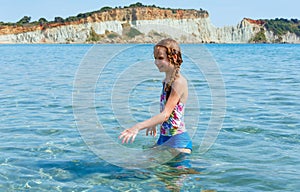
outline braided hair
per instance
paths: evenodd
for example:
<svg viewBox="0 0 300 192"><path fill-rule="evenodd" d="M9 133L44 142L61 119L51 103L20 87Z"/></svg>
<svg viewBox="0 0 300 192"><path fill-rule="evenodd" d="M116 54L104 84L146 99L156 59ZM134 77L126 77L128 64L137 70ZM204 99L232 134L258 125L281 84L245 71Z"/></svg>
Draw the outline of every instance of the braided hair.
<svg viewBox="0 0 300 192"><path fill-rule="evenodd" d="M181 50L178 43L174 40L170 38L166 38L168 39L164 39L159 42L154 46L154 50L158 47L162 47L166 48L166 53L170 63L174 65L175 68L170 80L165 86L165 91L170 93L172 84L178 77L180 69L180 67L183 61L182 58L181 54ZM177 60L174 59L174 55L177 55Z"/></svg>

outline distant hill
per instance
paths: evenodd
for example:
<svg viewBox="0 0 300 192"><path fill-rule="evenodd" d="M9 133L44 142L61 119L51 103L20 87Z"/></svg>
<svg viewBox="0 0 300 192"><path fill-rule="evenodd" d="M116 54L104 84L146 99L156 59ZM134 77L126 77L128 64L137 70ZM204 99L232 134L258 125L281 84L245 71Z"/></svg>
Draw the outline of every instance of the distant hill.
<svg viewBox="0 0 300 192"><path fill-rule="evenodd" d="M53 21L48 21L44 18L40 18L39 20L31 22L31 17L29 16L25 16L22 18L17 22L13 23L11 22L7 23L0 21L0 26L23 26L27 27L32 26L52 24L61 23L80 22L94 16L95 15L99 15L99 14L108 12L113 11L117 12L123 10L129 10L132 8L155 8L161 10L172 11L170 12L174 13L185 11L188 11L185 9L179 9L165 8L154 5L144 5L141 3L137 2L137 3L122 7L121 6L113 8L111 7L106 6L101 8L101 9L95 11L83 13L80 13L76 16L72 16L65 18L59 17L55 17ZM192 9L189 11L196 11L196 14L202 15L208 15L207 11L201 9L197 11ZM121 18L121 20L125 21L126 20L135 20L139 19L132 15L132 16ZM116 20L120 20L120 17L117 16L119 15L112 15L111 19ZM144 13L147 15L142 15L144 16L148 15L146 14L148 13ZM188 17L190 16L186 15L184 15Z"/></svg>
<svg viewBox="0 0 300 192"><path fill-rule="evenodd" d="M15 23L8 23L0 22L0 43L150 43L157 42L160 38L171 37L183 43L300 43L300 25L298 19L286 20L288 19L254 20L247 18L243 19L237 26L217 28L210 22L209 15L207 10L161 8L154 5L144 5L138 2L124 7L104 7L96 11L85 13L80 13L76 16L72 16L65 18L55 17L53 21L48 21L44 18L31 22L31 16L25 16Z"/></svg>

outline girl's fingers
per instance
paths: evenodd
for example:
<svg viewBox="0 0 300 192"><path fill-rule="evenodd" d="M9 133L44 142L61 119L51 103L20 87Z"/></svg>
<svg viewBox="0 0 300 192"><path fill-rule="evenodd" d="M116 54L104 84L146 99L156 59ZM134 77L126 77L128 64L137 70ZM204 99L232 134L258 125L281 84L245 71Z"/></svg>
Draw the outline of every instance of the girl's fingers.
<svg viewBox="0 0 300 192"><path fill-rule="evenodd" d="M128 139L130 139L130 136L125 136L123 139L122 143L128 143Z"/></svg>
<svg viewBox="0 0 300 192"><path fill-rule="evenodd" d="M126 139L126 143L129 143L132 136L130 133L129 135L127 135Z"/></svg>
<svg viewBox="0 0 300 192"><path fill-rule="evenodd" d="M135 133L132 137L131 142L132 143L133 143L136 137L136 135Z"/></svg>
<svg viewBox="0 0 300 192"><path fill-rule="evenodd" d="M125 131L121 132L119 138L120 139L124 137L126 129Z"/></svg>
<svg viewBox="0 0 300 192"><path fill-rule="evenodd" d="M120 139L122 139L122 145L124 143L128 143L130 140L131 139L133 143L133 141L136 135L131 134L133 133L128 132L126 133L125 133L121 135L120 134Z"/></svg>
<svg viewBox="0 0 300 192"><path fill-rule="evenodd" d="M152 128L147 128L146 132L146 136L151 135L152 136L156 136L156 128L154 127L150 127Z"/></svg>
<svg viewBox="0 0 300 192"><path fill-rule="evenodd" d="M119 139L122 139L122 144L125 143L129 143L131 140L131 143L134 142L135 139L137 135L137 132L134 132L128 129L127 129L122 132L121 133L119 137Z"/></svg>

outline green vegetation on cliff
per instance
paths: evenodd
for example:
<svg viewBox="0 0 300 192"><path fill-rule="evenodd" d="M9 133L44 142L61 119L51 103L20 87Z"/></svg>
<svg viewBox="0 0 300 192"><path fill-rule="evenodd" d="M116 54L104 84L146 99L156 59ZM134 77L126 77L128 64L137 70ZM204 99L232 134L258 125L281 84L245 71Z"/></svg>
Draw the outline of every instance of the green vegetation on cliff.
<svg viewBox="0 0 300 192"><path fill-rule="evenodd" d="M96 33L94 29L92 28L91 28L89 36L86 41L89 42L97 42L101 40L102 36Z"/></svg>
<svg viewBox="0 0 300 192"><path fill-rule="evenodd" d="M272 31L275 35L280 36L284 35L289 32L291 33L295 33L296 35L300 37L300 20L296 19L289 19L291 20L280 18L281 19L275 18L277 19L265 20L261 20L265 22L264 26L268 31Z"/></svg>
<svg viewBox="0 0 300 192"><path fill-rule="evenodd" d="M263 27L262 27L258 33L256 33L254 37L249 40L249 43L266 43L267 41L267 39L265 35L265 31Z"/></svg>
<svg viewBox="0 0 300 192"><path fill-rule="evenodd" d="M127 33L125 34L130 38L135 38L133 37L143 34L141 32L136 29L132 27L131 27Z"/></svg>
<svg viewBox="0 0 300 192"><path fill-rule="evenodd" d="M97 34L95 30L91 26L91 28L88 38L87 37L86 42L92 43L96 43L106 38L113 39L118 38L120 35L118 33L111 31L105 30L105 33L103 34Z"/></svg>
<svg viewBox="0 0 300 192"><path fill-rule="evenodd" d="M128 23L123 23L122 25L123 31L123 35L129 38L134 38L135 36L142 35L142 33L138 30L135 28L131 27L131 25L127 22Z"/></svg>

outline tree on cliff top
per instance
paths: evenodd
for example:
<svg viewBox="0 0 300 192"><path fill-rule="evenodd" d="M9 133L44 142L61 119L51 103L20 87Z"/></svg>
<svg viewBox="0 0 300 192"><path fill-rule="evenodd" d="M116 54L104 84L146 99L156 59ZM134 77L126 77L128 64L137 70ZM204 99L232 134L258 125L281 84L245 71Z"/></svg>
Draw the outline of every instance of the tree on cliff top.
<svg viewBox="0 0 300 192"><path fill-rule="evenodd" d="M16 23L18 24L22 24L20 25L24 24L28 24L30 22L31 18L30 16L25 16Z"/></svg>
<svg viewBox="0 0 300 192"><path fill-rule="evenodd" d="M40 18L38 21L40 25L42 25L48 22L45 18Z"/></svg>
<svg viewBox="0 0 300 192"><path fill-rule="evenodd" d="M63 23L64 21L65 20L61 17L55 17L54 20L54 22L59 23Z"/></svg>
<svg viewBox="0 0 300 192"><path fill-rule="evenodd" d="M114 8L107 6L104 7L103 6L100 10L100 12L103 12L108 11Z"/></svg>
<svg viewBox="0 0 300 192"><path fill-rule="evenodd" d="M129 7L144 7L144 5L142 3L138 2L137 3L129 5Z"/></svg>

